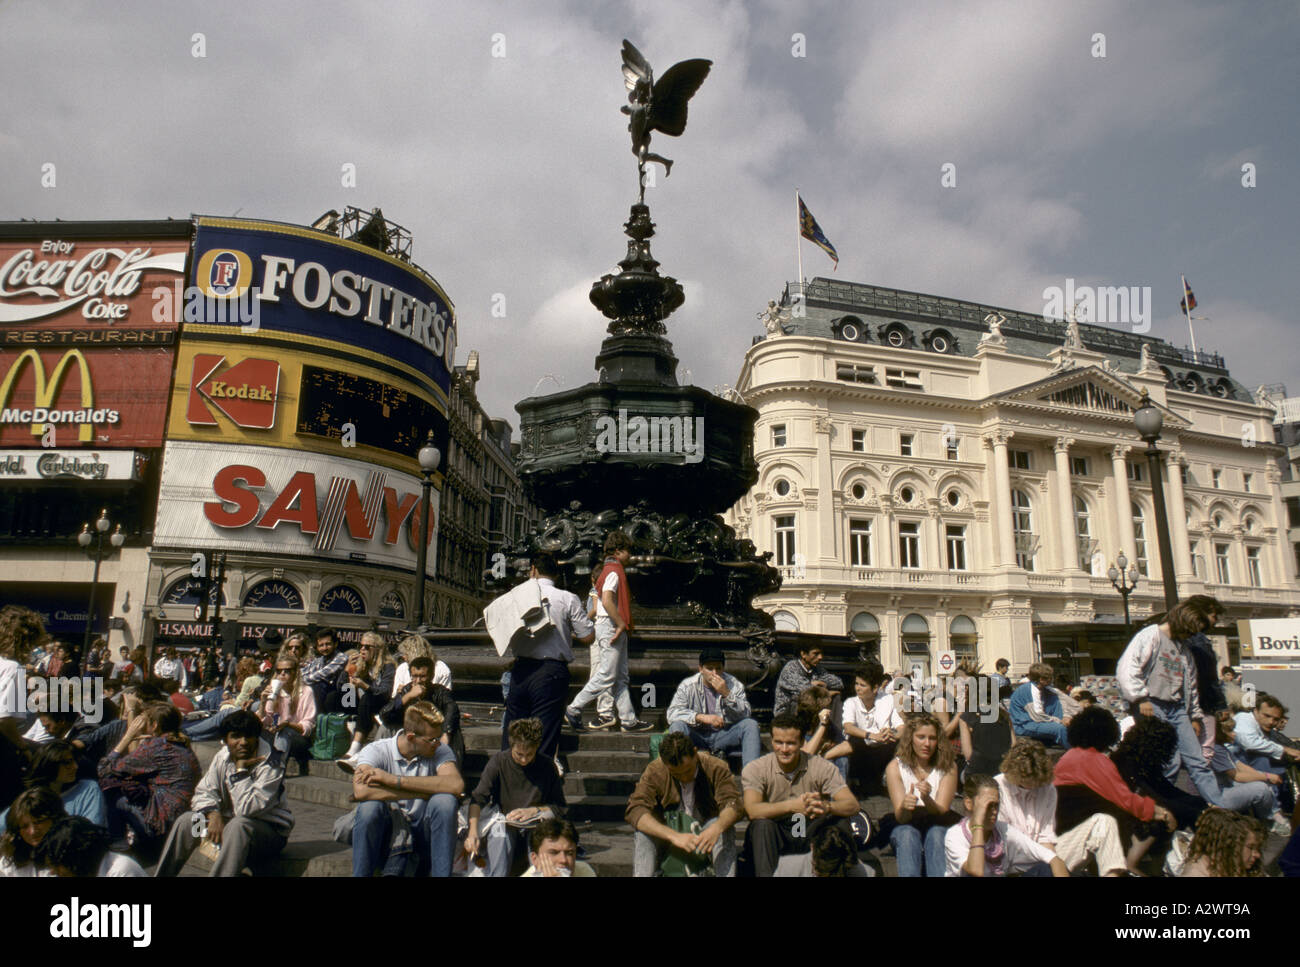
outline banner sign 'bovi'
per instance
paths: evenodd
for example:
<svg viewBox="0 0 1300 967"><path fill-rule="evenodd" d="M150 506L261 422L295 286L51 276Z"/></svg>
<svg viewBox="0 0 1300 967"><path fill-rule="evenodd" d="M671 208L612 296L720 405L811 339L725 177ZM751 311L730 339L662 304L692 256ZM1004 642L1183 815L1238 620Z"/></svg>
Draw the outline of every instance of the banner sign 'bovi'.
<svg viewBox="0 0 1300 967"><path fill-rule="evenodd" d="M437 385L447 393L456 350L456 327L452 305L431 277L402 261L353 242L335 239L316 231L272 223L206 217L199 219L194 249L192 286L209 303L240 303L238 311L208 313L198 326L187 308L185 332L220 333L225 337L255 333L262 339L286 332L303 338L292 341L308 345L332 344L378 355L432 375Z"/></svg>

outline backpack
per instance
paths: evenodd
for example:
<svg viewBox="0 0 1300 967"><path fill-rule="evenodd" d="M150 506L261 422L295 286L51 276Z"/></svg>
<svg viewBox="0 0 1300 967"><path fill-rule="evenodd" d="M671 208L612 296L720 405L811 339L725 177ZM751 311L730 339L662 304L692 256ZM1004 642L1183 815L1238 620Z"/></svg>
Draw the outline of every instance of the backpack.
<svg viewBox="0 0 1300 967"><path fill-rule="evenodd" d="M667 852L659 867L660 875L667 877L697 877L714 875L712 855L688 854L674 846L668 845ZM664 824L674 831L699 834L701 830L700 824L684 811L673 809L665 812L662 820Z"/></svg>
<svg viewBox="0 0 1300 967"><path fill-rule="evenodd" d="M351 744L351 736L346 727L347 717L340 713L327 713L316 716L314 739L310 750L312 758L319 760L332 761L346 754Z"/></svg>

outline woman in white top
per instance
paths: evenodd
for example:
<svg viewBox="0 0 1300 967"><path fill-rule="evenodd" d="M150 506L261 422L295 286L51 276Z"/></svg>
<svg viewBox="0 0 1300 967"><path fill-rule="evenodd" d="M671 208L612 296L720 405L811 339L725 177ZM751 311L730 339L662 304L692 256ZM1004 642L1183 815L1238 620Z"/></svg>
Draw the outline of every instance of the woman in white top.
<svg viewBox="0 0 1300 967"><path fill-rule="evenodd" d="M928 712L906 717L899 739L896 757L888 765L885 773L896 825L889 836L897 857L899 877L945 876L946 858L944 840L946 829L957 817L950 811L957 785L955 754L939 720Z"/></svg>
<svg viewBox="0 0 1300 967"><path fill-rule="evenodd" d="M403 660L397 667L393 682L392 694L396 694L411 681L409 663L418 657L429 657L434 663L433 684L442 685L451 691L452 681L449 667L437 657L425 639L418 635L408 635L399 642L397 650Z"/></svg>

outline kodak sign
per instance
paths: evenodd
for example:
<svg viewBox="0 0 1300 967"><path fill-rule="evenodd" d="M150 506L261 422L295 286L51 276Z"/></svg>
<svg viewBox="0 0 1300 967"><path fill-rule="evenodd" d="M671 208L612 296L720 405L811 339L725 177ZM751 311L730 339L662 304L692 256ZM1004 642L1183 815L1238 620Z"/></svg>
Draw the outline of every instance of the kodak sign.
<svg viewBox="0 0 1300 967"><path fill-rule="evenodd" d="M218 412L240 427L252 429L270 429L274 427L279 388L280 366L276 360L248 358L229 366L225 355L200 353L194 356L186 415L187 422L197 426L218 426Z"/></svg>

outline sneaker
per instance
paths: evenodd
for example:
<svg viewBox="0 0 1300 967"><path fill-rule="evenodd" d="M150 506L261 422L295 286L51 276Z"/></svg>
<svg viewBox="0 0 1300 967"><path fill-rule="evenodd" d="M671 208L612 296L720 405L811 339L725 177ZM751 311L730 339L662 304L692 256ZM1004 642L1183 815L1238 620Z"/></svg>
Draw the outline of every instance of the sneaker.
<svg viewBox="0 0 1300 967"><path fill-rule="evenodd" d="M1288 819L1283 814L1276 814L1271 825L1270 834L1285 838L1290 837L1292 833L1291 825Z"/></svg>
<svg viewBox="0 0 1300 967"><path fill-rule="evenodd" d="M654 731L655 726L648 722L640 720L636 720L631 723L621 725L622 732L629 733L645 733Z"/></svg>
<svg viewBox="0 0 1300 967"><path fill-rule="evenodd" d="M588 728L598 731L604 731L613 730L619 724L615 716L605 716L601 715Z"/></svg>
<svg viewBox="0 0 1300 967"><path fill-rule="evenodd" d="M586 732L587 729L583 722L581 713L566 709L564 712L564 723L571 729L576 732Z"/></svg>

